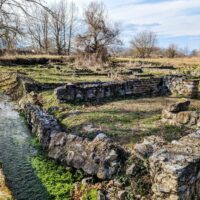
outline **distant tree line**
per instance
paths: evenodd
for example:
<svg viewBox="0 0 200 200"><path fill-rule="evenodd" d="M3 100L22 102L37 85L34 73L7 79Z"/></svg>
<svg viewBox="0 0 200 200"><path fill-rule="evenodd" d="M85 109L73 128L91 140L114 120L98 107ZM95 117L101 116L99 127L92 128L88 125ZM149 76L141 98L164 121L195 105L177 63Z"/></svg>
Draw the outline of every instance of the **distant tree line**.
<svg viewBox="0 0 200 200"><path fill-rule="evenodd" d="M148 31L143 31L136 34L130 42L131 48L127 51L120 52L118 47L123 43L119 40L120 32L119 27L111 22L110 21L105 7L103 3L95 2L91 2L81 16L75 3L65 0L53 1L50 5L46 5L42 0L0 0L0 48L1 52L13 53L17 52L22 53L49 54L68 55L76 53L83 56L94 59L96 61L106 61L111 51L120 54L125 54L142 58L146 58L151 56L166 57L172 58L187 55L184 51L179 49L176 45L172 44L166 49L157 48L157 36L154 32ZM191 55L197 55L198 51L193 51Z"/></svg>

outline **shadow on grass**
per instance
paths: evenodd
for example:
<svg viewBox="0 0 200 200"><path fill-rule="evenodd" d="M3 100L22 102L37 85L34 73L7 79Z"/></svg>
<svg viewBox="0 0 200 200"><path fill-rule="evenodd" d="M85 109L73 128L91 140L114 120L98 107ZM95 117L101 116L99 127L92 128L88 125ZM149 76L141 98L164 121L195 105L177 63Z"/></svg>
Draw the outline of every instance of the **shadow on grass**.
<svg viewBox="0 0 200 200"><path fill-rule="evenodd" d="M93 112L84 112L74 116L65 119L61 122L64 125L74 133L92 139L99 133L97 132L103 132L116 141L122 144L132 144L136 143L140 141L145 137L153 135L160 136L166 140L170 142L173 140L177 140L191 132L191 129L184 127L180 127L162 124L159 120L161 119L161 111L160 109L152 111L125 111L121 109L117 110L113 109L114 110L105 110ZM89 125L89 128L84 129Z"/></svg>
<svg viewBox="0 0 200 200"><path fill-rule="evenodd" d="M156 135L154 136L159 136L163 137L166 141L170 142L174 140L178 140L184 136L188 135L192 130L188 128L184 127L173 126L171 125L160 124L158 127L153 128L149 128L146 130L142 130L137 134L132 136L132 143L136 143L142 141L143 138L149 136Z"/></svg>

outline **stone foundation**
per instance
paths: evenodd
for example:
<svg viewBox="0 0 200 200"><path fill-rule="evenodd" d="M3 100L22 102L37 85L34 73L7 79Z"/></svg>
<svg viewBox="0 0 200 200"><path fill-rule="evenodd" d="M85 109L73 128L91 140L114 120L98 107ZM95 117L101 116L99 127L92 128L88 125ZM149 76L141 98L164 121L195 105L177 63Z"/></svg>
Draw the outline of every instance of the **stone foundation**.
<svg viewBox="0 0 200 200"><path fill-rule="evenodd" d="M124 150L114 143L103 134L99 134L95 139L91 141L85 138L63 132L56 119L52 116L48 114L38 106L28 104L23 106L25 115L27 119L28 123L32 129L32 132L36 134L40 141L42 145L48 152L49 157L54 159L64 165L70 166L77 169L81 169L88 174L96 176L100 179L110 179L119 173L126 159L126 153Z"/></svg>
<svg viewBox="0 0 200 200"><path fill-rule="evenodd" d="M63 131L62 130L58 123L58 122L53 116L48 114L42 110L39 106L32 105L30 104L26 104L28 105L23 105L24 111L27 121L31 128L33 133L37 136L44 149L48 149L51 137L51 134L55 132L55 133Z"/></svg>
<svg viewBox="0 0 200 200"><path fill-rule="evenodd" d="M149 76L145 78L137 78L130 80L126 81L106 82L90 82L69 84L65 85L61 83L40 83L20 73L16 73L16 79L14 82L16 87L21 89L20 86L22 86L23 90L22 96L28 93L33 92L39 93L44 91L53 90L55 89L55 93L57 98L61 103L70 102L87 102L94 101L98 102L106 99L110 99L120 97L126 97L131 96L135 97L156 96L168 96L166 95L180 96L190 98L196 98L198 95L198 91L199 81L194 80L190 80L183 76L173 76L159 77Z"/></svg>
<svg viewBox="0 0 200 200"><path fill-rule="evenodd" d="M152 199L155 200L200 200L200 131L197 132L189 135L185 137L178 141L174 141L169 145L165 146L160 150L159 150L150 157L150 166L153 185L152 189L154 193Z"/></svg>
<svg viewBox="0 0 200 200"><path fill-rule="evenodd" d="M193 80L189 79L185 76L178 76L173 75L175 76L165 76L163 79L163 89L166 89L166 93L168 91L169 94L176 96L178 95L179 96L190 98L194 98L198 97L198 93L199 81L197 80Z"/></svg>
<svg viewBox="0 0 200 200"><path fill-rule="evenodd" d="M85 102L90 101L100 101L104 99L112 98L116 97L135 96L135 97L150 96L159 96L161 91L162 82L161 78L150 78L148 79L138 79L126 81L118 82L108 82L103 83L99 82L95 83L84 83L70 84L60 87L55 90L56 95L58 100L63 103L66 102L77 102L81 101Z"/></svg>
<svg viewBox="0 0 200 200"><path fill-rule="evenodd" d="M130 156L126 151L113 142L103 134L99 134L94 140L91 140L64 132L63 132L56 119L37 106L35 105L27 104L23 106L25 115L32 130L39 138L43 147L48 151L48 156L62 164L68 166L83 170L87 174L95 176L102 180L115 178L118 174L126 169L126 162ZM183 138L178 141L174 141L170 144L168 144L161 138L153 136L146 138L143 144L135 146L135 150L141 159L149 159L150 170L153 183L152 189L154 194L152 198L154 200L200 200L200 130ZM177 107L170 107L174 110L177 110Z"/></svg>
<svg viewBox="0 0 200 200"><path fill-rule="evenodd" d="M18 83L20 83L22 85L25 92L26 93L35 92L39 92L37 93L44 91L52 90L63 85L64 84L54 83L40 83L36 81L35 81L32 79L24 76L18 75L17 78Z"/></svg>
<svg viewBox="0 0 200 200"><path fill-rule="evenodd" d="M183 76L167 76L165 77L149 77L145 79L141 79L139 78L131 80L118 82L106 82L86 83L82 83L70 84L56 88L55 93L57 98L61 103L72 102L86 102L95 101L99 102L105 99L120 97L135 96L135 97L154 96L165 96L169 95L186 97L191 98L196 98L198 95L198 91L199 81L194 80L190 80Z"/></svg>

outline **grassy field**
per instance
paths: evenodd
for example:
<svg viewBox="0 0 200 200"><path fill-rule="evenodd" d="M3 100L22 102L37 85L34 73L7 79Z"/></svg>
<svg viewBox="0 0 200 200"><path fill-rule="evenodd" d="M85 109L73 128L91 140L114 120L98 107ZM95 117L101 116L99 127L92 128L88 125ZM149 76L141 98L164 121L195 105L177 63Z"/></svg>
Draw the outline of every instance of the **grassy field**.
<svg viewBox="0 0 200 200"><path fill-rule="evenodd" d="M139 67L143 69L142 75L146 75L150 74L159 76L163 75L176 74L182 74L200 77L200 58L181 58L171 59L161 58L153 59L119 58L115 58L119 62L123 62L123 64L120 64L114 67L109 66L99 67L91 67L93 66L86 67L76 66L78 65L71 62L60 63L51 63L44 65L34 65L8 66L0 66L0 72L9 72L11 73L16 72L20 72L39 82L52 83L80 82L91 81L89 82L98 81L110 81L115 80L130 79L135 77L135 73L131 74L129 70ZM56 56L49 56L46 58L57 59L62 59L62 57ZM20 56L18 57L11 57L11 60L16 58L20 58L26 59L26 56ZM35 58L39 59L45 57L39 56L32 56L31 59ZM166 66L171 66L175 69L165 69ZM67 60L67 56L65 59Z"/></svg>
<svg viewBox="0 0 200 200"><path fill-rule="evenodd" d="M190 75L199 77L200 75L200 57L189 57L187 58L148 58L144 59L136 58L116 58L116 61L119 62L126 63L122 66L125 67L145 67L145 69L143 69L145 74L162 75L175 74L179 74ZM172 67L175 69L171 70L165 69L165 67ZM154 69L151 67L158 67L157 69L155 68Z"/></svg>
<svg viewBox="0 0 200 200"><path fill-rule="evenodd" d="M182 58L148 58L144 59L138 58L116 58L117 61L132 62L140 62L146 64L153 64L159 66L163 66L170 65L176 67L193 66L200 66L200 57L184 57Z"/></svg>
<svg viewBox="0 0 200 200"><path fill-rule="evenodd" d="M85 105L59 104L56 99L53 91L49 91L41 94L42 101L45 108L46 109L57 117L65 128L71 131L75 134L86 136L90 138L94 138L98 132L103 132L110 136L116 141L126 146L133 147L135 143L140 141L146 136L155 135L159 135L165 138L166 140L171 141L175 139L178 139L184 135L190 133L192 130L185 128L166 125L160 122L162 109L168 104L174 102L181 100L176 98L166 98L162 97L156 98L128 99L119 99L112 102L105 102L100 105L89 104ZM192 100L192 105L191 109L199 109L200 105L198 100Z"/></svg>
<svg viewBox="0 0 200 200"><path fill-rule="evenodd" d="M1 72L5 72L14 73L19 72L39 82L46 83L63 83L72 82L99 81L108 81L112 80L112 79L105 75L96 75L94 76L90 75L91 71L90 73L80 72L78 75L76 71L77 70L67 65L65 66L59 66L55 65L51 66L41 66L35 65L37 66L25 66L1 67L0 70Z"/></svg>

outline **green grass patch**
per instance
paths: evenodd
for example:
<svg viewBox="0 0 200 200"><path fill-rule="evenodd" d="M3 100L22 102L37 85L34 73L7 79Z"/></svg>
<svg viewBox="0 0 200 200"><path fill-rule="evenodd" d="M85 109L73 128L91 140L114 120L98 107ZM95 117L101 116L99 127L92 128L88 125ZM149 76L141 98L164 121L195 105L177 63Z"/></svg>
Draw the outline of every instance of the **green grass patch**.
<svg viewBox="0 0 200 200"><path fill-rule="evenodd" d="M35 147L38 151L37 155L31 158L30 161L34 170L35 170L35 173L41 182L42 184L46 189L49 195L52 200L71 200L73 196L74 192L74 184L75 182L79 182L83 178L83 174L81 171L77 170L72 172L70 168L67 169L53 161L53 160L49 159L43 151L41 146L37 138L33 138L31 141L31 145Z"/></svg>
<svg viewBox="0 0 200 200"><path fill-rule="evenodd" d="M56 200L68 200L72 199L74 189L74 185L73 184L78 181L82 178L82 173L77 172L73 175L71 171L67 170L63 167L58 165L54 162L41 155L40 155L33 157L31 160L32 165L35 170L35 172L49 194L50 198Z"/></svg>
<svg viewBox="0 0 200 200"><path fill-rule="evenodd" d="M87 191L82 198L82 200L97 200L97 190L96 189L92 189L88 191Z"/></svg>

